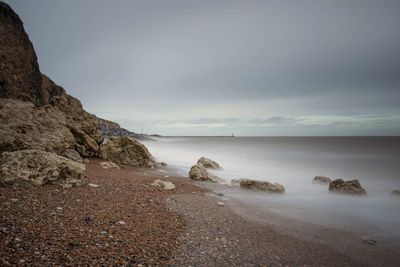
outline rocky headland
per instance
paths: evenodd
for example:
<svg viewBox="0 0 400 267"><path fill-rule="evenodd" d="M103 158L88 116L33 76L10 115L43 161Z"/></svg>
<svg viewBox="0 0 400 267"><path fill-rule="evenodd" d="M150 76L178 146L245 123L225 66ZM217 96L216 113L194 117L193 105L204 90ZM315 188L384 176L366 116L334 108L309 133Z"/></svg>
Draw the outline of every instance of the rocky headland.
<svg viewBox="0 0 400 267"><path fill-rule="evenodd" d="M34 48L25 31L21 19L7 4L0 2L0 154L1 171L0 184L9 185L15 182L20 182L37 184L50 183L65 183L69 181L82 179L85 167L82 163L82 158L102 156L106 159L114 158L117 162L139 166L152 167L155 162L145 147L133 139L129 141L129 137L140 137L122 128L116 123L99 118L85 111L80 101L67 93L65 89L54 82L48 77L41 73ZM123 147L124 157L131 160L117 159L111 150L116 150L118 145L123 146L130 141L130 146ZM48 171L52 169L74 170L78 169L82 171L69 171L69 179L64 178L66 171ZM26 156L25 161L21 162L22 154ZM116 140L121 136L125 137L120 141ZM73 186L82 183L74 181ZM116 143L110 150L110 144ZM106 141L108 145L101 145ZM52 166L49 170L46 166ZM107 140L112 137L111 141Z"/></svg>

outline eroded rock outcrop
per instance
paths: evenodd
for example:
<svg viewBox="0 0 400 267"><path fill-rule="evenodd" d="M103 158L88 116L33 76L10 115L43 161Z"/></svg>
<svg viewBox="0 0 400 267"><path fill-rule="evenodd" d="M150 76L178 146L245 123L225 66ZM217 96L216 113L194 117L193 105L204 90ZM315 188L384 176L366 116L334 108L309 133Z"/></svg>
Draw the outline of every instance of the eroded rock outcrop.
<svg viewBox="0 0 400 267"><path fill-rule="evenodd" d="M80 163L83 163L83 160L79 153L74 149L67 149L63 151L61 155L65 157Z"/></svg>
<svg viewBox="0 0 400 267"><path fill-rule="evenodd" d="M155 167L155 162L152 156L145 146L137 141L131 138L127 137L112 137L100 145L100 151L99 156L104 159L117 163L129 165L137 167Z"/></svg>
<svg viewBox="0 0 400 267"><path fill-rule="evenodd" d="M86 167L82 164L56 154L35 149L33 150L22 150L11 152L3 152L0 157L0 185L23 184L27 184L40 185L48 183L65 184L80 185Z"/></svg>
<svg viewBox="0 0 400 267"><path fill-rule="evenodd" d="M313 183L328 184L332 181L331 180L329 177L323 176L315 176L313 180Z"/></svg>
<svg viewBox="0 0 400 267"><path fill-rule="evenodd" d="M215 161L205 157L201 157L197 162L197 164L202 164L207 170L207 168L214 169L222 169L222 167L216 162Z"/></svg>
<svg viewBox="0 0 400 267"><path fill-rule="evenodd" d="M286 191L285 190L284 186L278 183L274 183L274 184L267 181L254 180L245 178L241 178L241 179L232 180L232 185L238 185L242 188L257 191L263 191L273 193L283 193Z"/></svg>
<svg viewBox="0 0 400 267"><path fill-rule="evenodd" d="M189 172L189 178L193 180L202 181L209 181L218 183L223 181L222 180L222 179L217 176L213 174L208 172L205 167L201 164L197 164L193 166L192 166Z"/></svg>
<svg viewBox="0 0 400 267"><path fill-rule="evenodd" d="M347 181L342 180L344 179L337 179L332 181L329 185L329 191L332 192L340 193L345 194L361 195L365 195L367 194L366 190L362 187L358 179Z"/></svg>
<svg viewBox="0 0 400 267"><path fill-rule="evenodd" d="M65 126L66 122L65 114L56 108L50 106L40 107L36 107L32 102L25 102L18 100L0 98L0 151L12 151L28 149L38 149L59 154L65 150L75 147L76 142L70 130Z"/></svg>

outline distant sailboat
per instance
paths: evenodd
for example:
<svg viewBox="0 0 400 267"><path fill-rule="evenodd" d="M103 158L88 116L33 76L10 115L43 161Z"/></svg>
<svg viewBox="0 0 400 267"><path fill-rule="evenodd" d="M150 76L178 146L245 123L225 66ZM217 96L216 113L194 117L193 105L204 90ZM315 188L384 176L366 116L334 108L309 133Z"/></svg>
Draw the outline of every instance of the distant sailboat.
<svg viewBox="0 0 400 267"><path fill-rule="evenodd" d="M235 137L233 133L232 133L231 137Z"/></svg>

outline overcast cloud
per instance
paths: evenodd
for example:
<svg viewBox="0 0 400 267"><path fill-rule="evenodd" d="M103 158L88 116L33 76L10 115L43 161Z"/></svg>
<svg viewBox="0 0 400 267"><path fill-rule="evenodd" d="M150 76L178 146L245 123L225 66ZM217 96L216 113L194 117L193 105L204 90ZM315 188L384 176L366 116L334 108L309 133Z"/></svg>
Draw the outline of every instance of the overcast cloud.
<svg viewBox="0 0 400 267"><path fill-rule="evenodd" d="M159 133L167 135L224 135L234 133L238 135L400 135L400 1L337 0L333 1L281 1L192 1L188 0L176 1L125 1L73 0L67 1L39 0L33 1L11 0L7 1L21 17L37 52L42 72L47 74L70 93L82 101L86 109L100 116L120 122L122 126L132 130Z"/></svg>

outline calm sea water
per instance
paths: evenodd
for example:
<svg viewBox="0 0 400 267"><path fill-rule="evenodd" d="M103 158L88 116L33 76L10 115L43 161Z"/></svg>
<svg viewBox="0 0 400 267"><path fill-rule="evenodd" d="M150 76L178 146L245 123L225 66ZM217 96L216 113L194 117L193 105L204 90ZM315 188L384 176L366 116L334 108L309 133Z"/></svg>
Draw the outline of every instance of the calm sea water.
<svg viewBox="0 0 400 267"><path fill-rule="evenodd" d="M163 161L176 168L183 175L187 175L190 168L202 155L219 162L225 170L213 172L230 184L231 179L243 177L281 183L286 187L286 193L282 195L256 194L249 196L247 192L237 191L232 191L232 197L241 197L258 201L260 205L280 214L309 222L332 226L378 237L387 237L400 240L400 197L391 195L392 190L400 189L400 137L213 137L162 137L152 141L146 141L145 144L158 161ZM355 197L330 194L327 185L317 185L312 183L312 178L317 175L328 176L332 178L359 179L362 185L367 190L368 195L364 197Z"/></svg>

